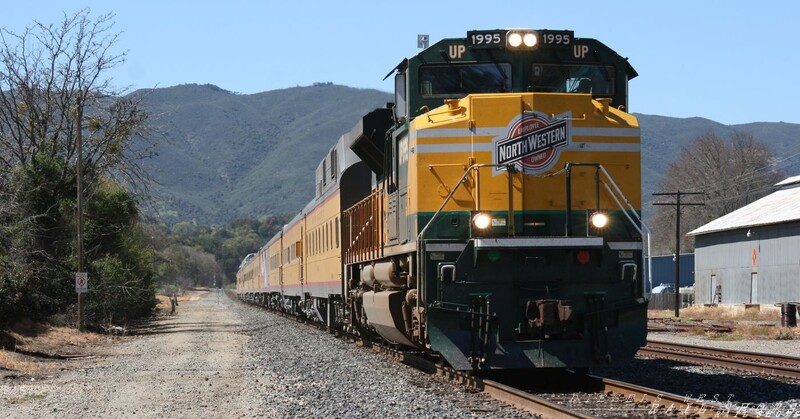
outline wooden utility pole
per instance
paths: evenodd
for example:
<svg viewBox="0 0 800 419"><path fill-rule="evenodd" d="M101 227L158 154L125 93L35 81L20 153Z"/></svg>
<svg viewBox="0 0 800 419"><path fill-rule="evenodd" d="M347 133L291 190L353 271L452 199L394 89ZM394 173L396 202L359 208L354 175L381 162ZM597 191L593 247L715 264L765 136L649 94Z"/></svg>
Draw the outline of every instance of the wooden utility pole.
<svg viewBox="0 0 800 419"><path fill-rule="evenodd" d="M76 148L77 158L76 162L77 194L77 218L76 222L77 238L77 261L78 263L76 279L77 305L78 309L77 316L77 324L78 330L82 330L82 298L83 290L77 288L77 279L78 275L83 275L84 271L83 225L83 199L82 164L82 128L83 104L80 95L77 100L76 121Z"/></svg>
<svg viewBox="0 0 800 419"><path fill-rule="evenodd" d="M701 206L705 203L681 203L681 195L704 195L704 192L682 192L679 190L676 192L667 192L653 193L653 196L676 196L676 202L672 203L653 203L654 206L672 205L676 206L676 219L675 242L675 318L679 317L680 300L680 221L681 207L682 205L693 206Z"/></svg>

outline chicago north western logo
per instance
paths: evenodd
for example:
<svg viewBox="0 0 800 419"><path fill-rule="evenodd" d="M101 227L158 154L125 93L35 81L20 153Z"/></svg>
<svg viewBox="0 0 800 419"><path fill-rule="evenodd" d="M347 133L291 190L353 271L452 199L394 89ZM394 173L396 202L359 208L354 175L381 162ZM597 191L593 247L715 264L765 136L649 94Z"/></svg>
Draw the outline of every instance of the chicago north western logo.
<svg viewBox="0 0 800 419"><path fill-rule="evenodd" d="M570 143L569 126L566 119L551 119L541 113L527 113L509 128L508 136L496 142L494 152L496 164L502 165L520 162L525 172L540 172L550 168L562 148Z"/></svg>

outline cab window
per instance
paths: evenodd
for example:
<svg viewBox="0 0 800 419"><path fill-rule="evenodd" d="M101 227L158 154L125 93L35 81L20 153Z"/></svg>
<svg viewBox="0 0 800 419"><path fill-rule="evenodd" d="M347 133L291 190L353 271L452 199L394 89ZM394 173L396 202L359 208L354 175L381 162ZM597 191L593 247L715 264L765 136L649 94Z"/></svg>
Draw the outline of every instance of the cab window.
<svg viewBox="0 0 800 419"><path fill-rule="evenodd" d="M614 95L614 67L599 65L565 65L533 64L531 74L531 82L528 90L535 92L580 93L588 93L595 97L609 97Z"/></svg>
<svg viewBox="0 0 800 419"><path fill-rule="evenodd" d="M510 92L512 87L511 72L511 65L507 63L473 63L467 64L431 65L419 67L419 93L424 96L462 96L472 93L493 93Z"/></svg>

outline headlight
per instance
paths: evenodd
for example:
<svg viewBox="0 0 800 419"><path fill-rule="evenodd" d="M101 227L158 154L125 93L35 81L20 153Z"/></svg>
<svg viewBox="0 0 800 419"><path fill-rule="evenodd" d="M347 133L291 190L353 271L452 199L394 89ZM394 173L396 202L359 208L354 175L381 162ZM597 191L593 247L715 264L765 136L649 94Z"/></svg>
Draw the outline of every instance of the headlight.
<svg viewBox="0 0 800 419"><path fill-rule="evenodd" d="M483 230L489 227L491 223L491 216L486 213L478 213L473 216L472 220L473 226L480 230Z"/></svg>
<svg viewBox="0 0 800 419"><path fill-rule="evenodd" d="M596 212L591 215L590 220L592 225L596 228L601 229L607 226L609 219L607 215L601 212Z"/></svg>
<svg viewBox="0 0 800 419"><path fill-rule="evenodd" d="M538 37L539 37L538 33L534 31L516 30L511 30L506 35L506 46L512 48L532 48L536 47L539 41Z"/></svg>
<svg viewBox="0 0 800 419"><path fill-rule="evenodd" d="M535 34L531 33L528 33L523 36L523 42L527 47L531 47L535 46L537 42L537 38Z"/></svg>

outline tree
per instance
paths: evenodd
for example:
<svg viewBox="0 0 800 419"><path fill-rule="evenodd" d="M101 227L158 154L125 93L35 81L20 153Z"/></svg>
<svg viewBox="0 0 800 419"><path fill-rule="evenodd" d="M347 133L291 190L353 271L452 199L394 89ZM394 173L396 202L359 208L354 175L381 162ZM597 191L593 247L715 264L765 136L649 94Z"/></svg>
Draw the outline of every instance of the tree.
<svg viewBox="0 0 800 419"><path fill-rule="evenodd" d="M154 274L152 263L152 249L147 245L148 241L144 231L139 222L139 213L133 196L112 182L105 182L96 193L94 199L89 202L86 230L87 253L88 257L90 278L94 278L90 287L87 308L87 316L106 323L127 323L128 320L149 315L156 304Z"/></svg>
<svg viewBox="0 0 800 419"><path fill-rule="evenodd" d="M0 319L10 320L23 314L21 308L33 307L36 302L42 302L33 293L26 285L34 274L35 266L31 261L35 259L31 251L30 240L31 236L24 233L29 231L33 224L33 219L25 216L22 210L22 205L17 201L16 196L4 183L0 189Z"/></svg>
<svg viewBox="0 0 800 419"><path fill-rule="evenodd" d="M683 147L675 161L670 164L658 190L665 192L705 192L704 197L695 196L682 202L704 202L704 206L684 206L681 211L681 235L750 203L774 191L774 185L783 178L767 145L746 133L735 132L727 141L713 133L701 135L688 145ZM654 254L669 254L674 252L675 207L670 206L656 206L652 223L654 235ZM681 244L681 252L693 251L693 241L686 237Z"/></svg>
<svg viewBox="0 0 800 419"><path fill-rule="evenodd" d="M114 52L119 35L111 32L113 25L113 14L103 15L92 21L88 10L83 10L71 16L66 15L59 26L36 23L19 34L0 28L0 164L0 172L7 172L18 166L28 167L35 156L41 153L70 163L76 159L77 127L81 127L84 135L83 160L97 172L124 179L138 186L146 176L137 163L142 159L152 156L152 146L137 146L136 152L131 145L134 138L146 138L148 114L141 102L141 96L123 96L124 90L115 89L106 73L125 62L125 53ZM63 177L72 166L65 164Z"/></svg>
<svg viewBox="0 0 800 419"><path fill-rule="evenodd" d="M164 288L185 288L198 286L209 287L215 287L215 281L221 281L224 275L214 255L193 247L175 244L166 248L161 256L165 262L164 270L159 272L160 276L159 281Z"/></svg>
<svg viewBox="0 0 800 419"><path fill-rule="evenodd" d="M131 188L146 189L147 177L137 162L152 155L153 145L146 142L148 114L141 103L142 98L131 95L123 96L124 90L115 90L107 73L124 62L125 52L115 52L118 34L113 32L113 15L109 14L92 19L87 9L71 15L66 15L59 25L48 25L37 22L19 34L0 27L0 194L7 196L12 204L0 208L0 230L10 233L1 239L0 266L0 302L12 301L16 315L32 314L45 315L63 308L74 299L76 184L76 164L79 158L86 200L90 202L109 190L108 183L120 182ZM94 230L87 235L86 243L95 240L87 252L101 258L115 258L127 263L136 260L123 255L136 253L143 244L131 241L120 247L119 236L129 234L138 217L138 211L131 211L128 205L135 201L126 191L98 198L110 199L115 209L123 211L116 219L121 225L107 226L102 224L102 210L96 206L86 212L89 226L96 215ZM77 156L78 138L82 138L83 152ZM114 271L114 263L109 262L107 271ZM143 273L126 265L130 272Z"/></svg>

